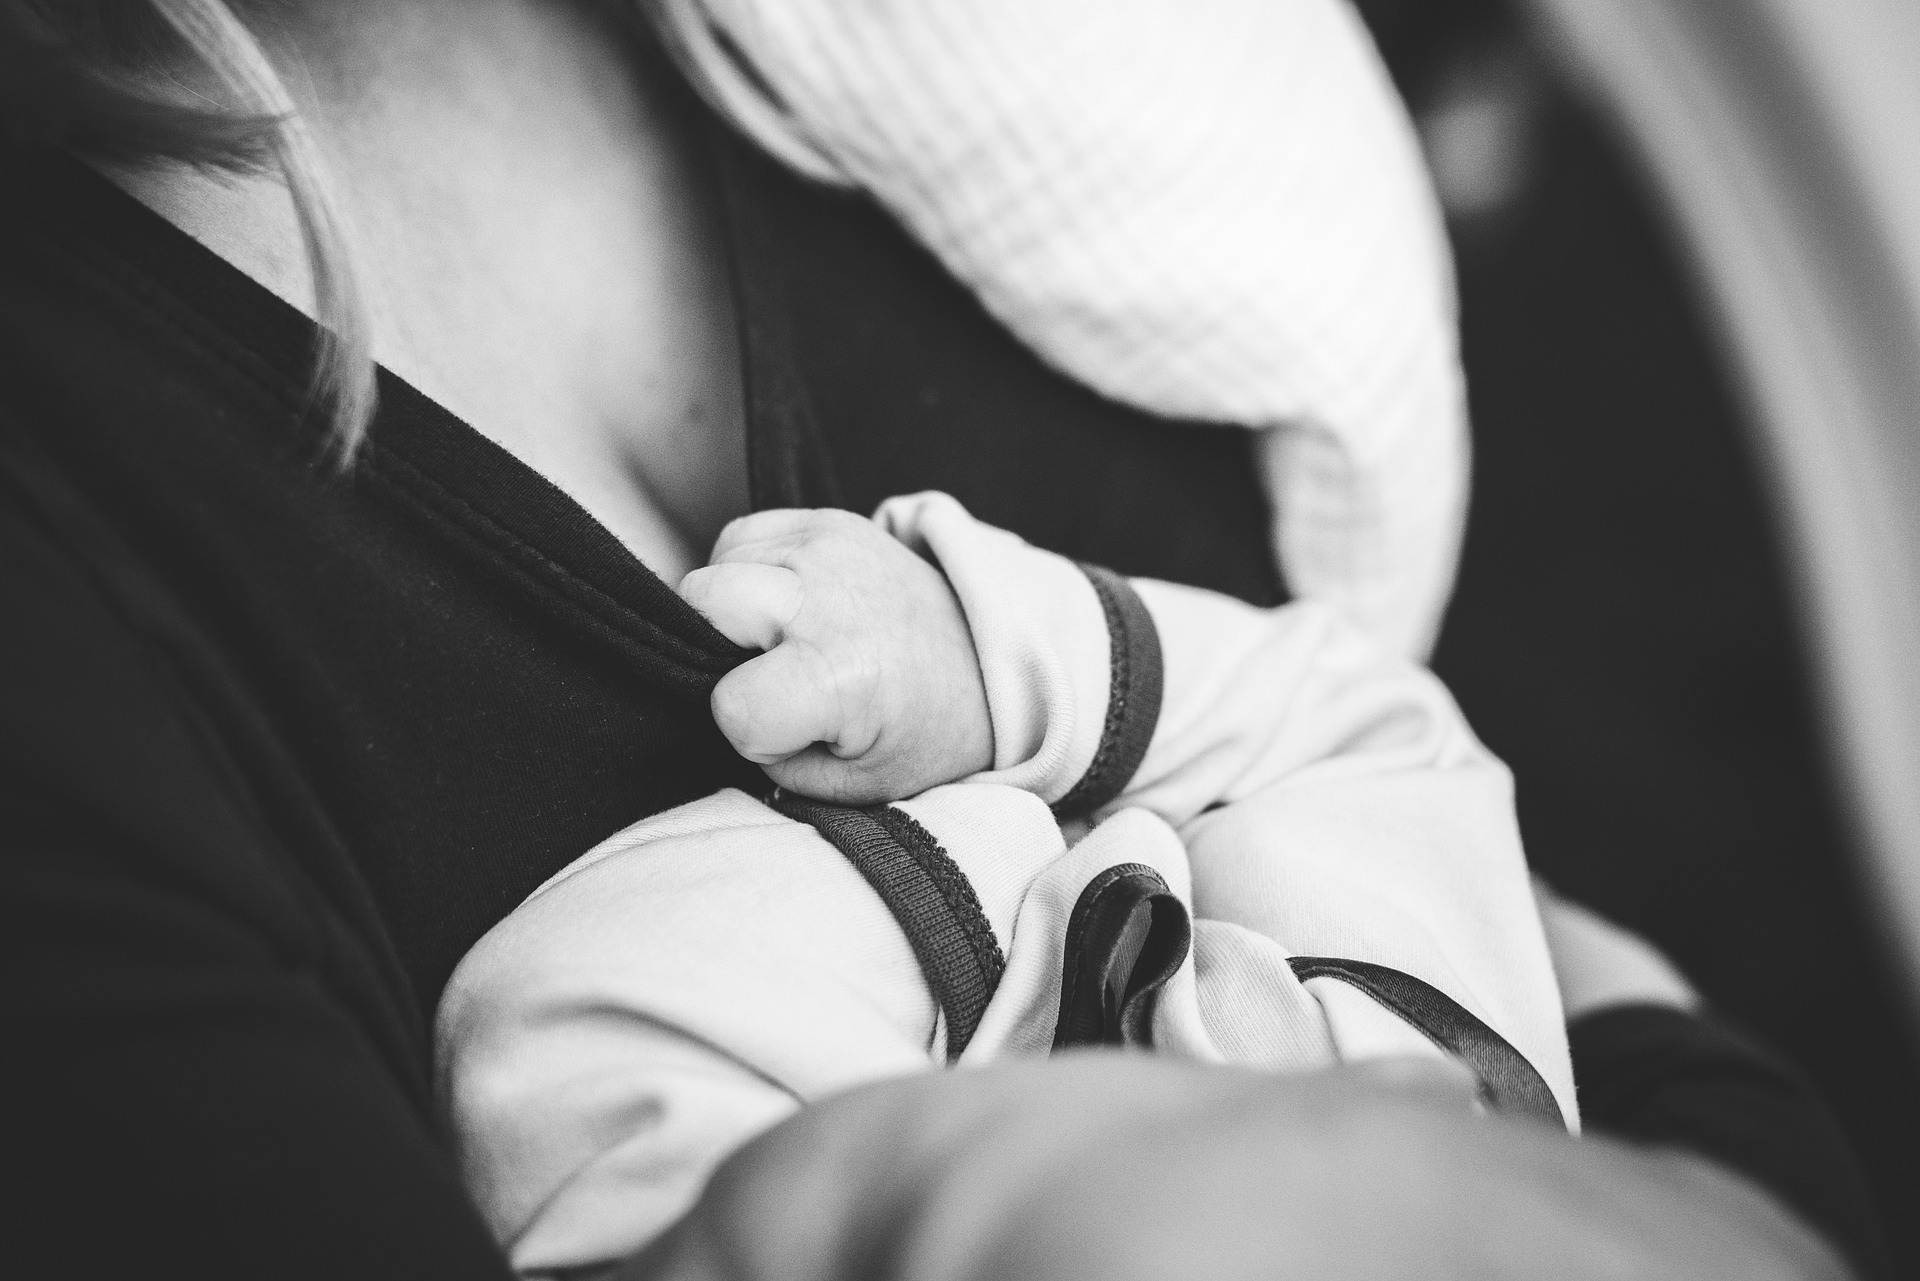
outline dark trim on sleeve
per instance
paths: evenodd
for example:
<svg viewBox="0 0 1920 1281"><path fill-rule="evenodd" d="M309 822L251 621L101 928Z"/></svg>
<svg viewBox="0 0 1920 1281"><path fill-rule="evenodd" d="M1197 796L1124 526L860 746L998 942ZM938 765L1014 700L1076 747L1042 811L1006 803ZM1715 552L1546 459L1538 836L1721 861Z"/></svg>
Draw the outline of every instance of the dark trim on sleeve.
<svg viewBox="0 0 1920 1281"><path fill-rule="evenodd" d="M1295 956L1288 962L1301 982L1324 977L1337 979L1356 987L1400 1016L1443 1050L1464 1062L1478 1077L1482 1099L1493 1111L1537 1118L1564 1127L1561 1109L1540 1073L1505 1038L1443 992L1420 979L1384 965L1336 958Z"/></svg>
<svg viewBox="0 0 1920 1281"><path fill-rule="evenodd" d="M814 827L852 863L881 899L903 931L947 1024L947 1060L955 1061L969 1043L1005 969L1006 961L971 883L930 832L908 814L887 804L859 809L820 803L780 792L770 802L780 813Z"/></svg>
<svg viewBox="0 0 1920 1281"><path fill-rule="evenodd" d="M1188 911L1154 868L1132 863L1108 867L1084 887L1069 917L1065 938L1060 1004L1053 1049L1095 1045L1152 1046L1151 1017L1157 992L1174 976L1190 951L1192 932Z"/></svg>
<svg viewBox="0 0 1920 1281"><path fill-rule="evenodd" d="M1568 1036L1587 1129L1636 1142L1688 1149L1739 1174L1771 1193L1846 1255L1862 1281L1893 1275L1887 1247L1868 1183L1840 1125L1812 1085L1780 1055L1720 1019L1655 1004L1605 1007L1571 1023Z"/></svg>
<svg viewBox="0 0 1920 1281"><path fill-rule="evenodd" d="M1086 773L1053 808L1060 817L1073 817L1091 813L1116 798L1128 786L1144 758L1158 723L1163 694L1163 658L1156 626L1142 600L1126 578L1099 566L1080 564L1100 601L1110 637L1111 671L1109 699L1101 740Z"/></svg>

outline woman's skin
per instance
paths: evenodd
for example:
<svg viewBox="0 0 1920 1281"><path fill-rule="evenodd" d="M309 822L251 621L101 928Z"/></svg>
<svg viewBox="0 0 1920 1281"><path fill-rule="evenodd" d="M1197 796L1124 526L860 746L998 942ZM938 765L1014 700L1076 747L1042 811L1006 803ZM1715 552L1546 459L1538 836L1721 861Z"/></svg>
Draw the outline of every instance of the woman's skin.
<svg viewBox="0 0 1920 1281"><path fill-rule="evenodd" d="M531 0L315 0L252 13L258 33L319 143L352 226L373 312L375 358L557 484L670 585L705 563L725 524L747 511L740 359L716 207L695 128L659 83L673 72L589 4ZM944 578L925 562L869 529L893 560L858 562L867 577L838 595L871 603L833 651L785 634L796 610L765 609L770 628L738 640L808 660L741 703L735 676L716 695L715 711L748 758L774 766L775 781L839 800L888 801L990 766L994 747L979 667L961 610ZM137 196L282 297L312 312L309 274L290 200L275 177L232 179L177 166L111 174ZM837 715L811 720L796 741L765 745L757 731L798 692Z"/></svg>
<svg viewBox="0 0 1920 1281"><path fill-rule="evenodd" d="M665 68L644 65L621 30L586 4L531 0L309 0L246 10L318 140L345 206L373 313L375 358L565 490L670 584L703 562L723 524L747 509L739 358L722 245L692 126L656 88ZM286 191L274 177L235 179L174 166L109 176L281 297L312 311L308 269Z"/></svg>

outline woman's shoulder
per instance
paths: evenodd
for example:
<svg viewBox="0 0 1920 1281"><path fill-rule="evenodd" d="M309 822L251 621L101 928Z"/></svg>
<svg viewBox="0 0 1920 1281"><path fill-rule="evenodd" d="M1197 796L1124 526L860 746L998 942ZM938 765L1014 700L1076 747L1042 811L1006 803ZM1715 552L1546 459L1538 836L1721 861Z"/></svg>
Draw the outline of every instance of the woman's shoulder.
<svg viewBox="0 0 1920 1281"><path fill-rule="evenodd" d="M252 803L241 762L222 757L190 681L131 617L108 579L125 568L91 553L3 467L0 474L0 855L1 1015L11 1032L7 1076L33 1104L15 1119L15 1153L35 1168L12 1253L86 1274L191 1251L213 1275L376 1275L390 1257L438 1257L460 1275L506 1275L434 1140L421 1039L395 967L382 962ZM112 1206L109 1228L77 1221L81 1205ZM409 1206L404 1225L380 1213L382 1202Z"/></svg>
<svg viewBox="0 0 1920 1281"><path fill-rule="evenodd" d="M73 494L26 453L11 434L0 445L0 565L0 610L9 622L0 632L0 661L8 675L0 684L6 787L42 808L67 810L93 823L120 829L145 826L128 811L145 807L164 813L174 799L193 798L201 827L211 815L204 802L224 789L209 779L191 786L186 779L204 755L188 728L188 708L162 655L143 642L122 593L134 564L115 557Z"/></svg>
<svg viewBox="0 0 1920 1281"><path fill-rule="evenodd" d="M230 737L220 732L219 677L177 640L192 629L181 608L135 552L119 546L81 500L10 435L0 442L0 566L0 668L7 676L0 684L0 838L9 875L82 881L100 888L163 884L178 900L214 908L282 959L315 958L340 946L343 925L367 942L379 938L372 918L326 891L330 872L277 829Z"/></svg>

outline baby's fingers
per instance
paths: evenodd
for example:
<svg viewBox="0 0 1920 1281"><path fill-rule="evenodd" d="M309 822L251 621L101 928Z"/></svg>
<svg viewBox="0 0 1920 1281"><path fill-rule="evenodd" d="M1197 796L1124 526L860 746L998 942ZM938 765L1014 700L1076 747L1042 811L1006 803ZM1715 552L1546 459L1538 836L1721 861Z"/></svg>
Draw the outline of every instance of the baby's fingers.
<svg viewBox="0 0 1920 1281"><path fill-rule="evenodd" d="M856 755L871 746L871 742L849 742L850 721L840 685L817 649L786 643L726 674L714 689L710 703L716 725L742 756L762 766L781 761L817 743L827 744L837 755Z"/></svg>
<svg viewBox="0 0 1920 1281"><path fill-rule="evenodd" d="M803 591L799 576L787 568L767 564L740 562L698 568L682 579L679 594L731 641L746 648L770 650L779 645L802 605Z"/></svg>

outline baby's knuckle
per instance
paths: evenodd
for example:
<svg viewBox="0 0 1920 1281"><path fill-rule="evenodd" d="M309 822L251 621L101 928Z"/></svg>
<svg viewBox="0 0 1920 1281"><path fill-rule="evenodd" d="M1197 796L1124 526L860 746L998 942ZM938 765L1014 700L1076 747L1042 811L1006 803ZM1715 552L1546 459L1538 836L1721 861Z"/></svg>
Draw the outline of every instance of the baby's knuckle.
<svg viewBox="0 0 1920 1281"><path fill-rule="evenodd" d="M846 514L830 509L811 509L796 514L791 531L798 541L804 544L830 536L837 525L837 517Z"/></svg>
<svg viewBox="0 0 1920 1281"><path fill-rule="evenodd" d="M887 667L877 647L865 642L864 637L861 642L839 648L833 657L833 681L841 696L864 707L877 699L887 680Z"/></svg>

